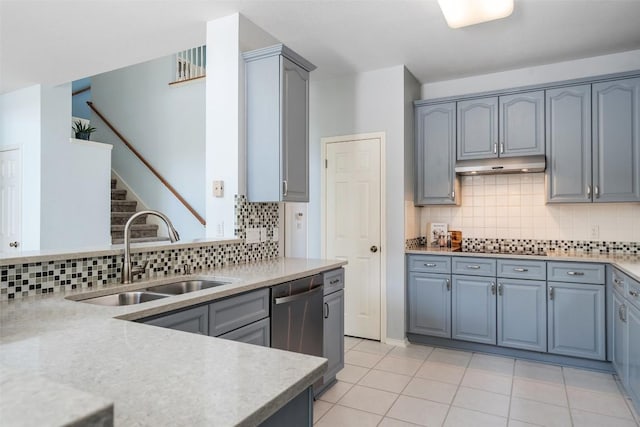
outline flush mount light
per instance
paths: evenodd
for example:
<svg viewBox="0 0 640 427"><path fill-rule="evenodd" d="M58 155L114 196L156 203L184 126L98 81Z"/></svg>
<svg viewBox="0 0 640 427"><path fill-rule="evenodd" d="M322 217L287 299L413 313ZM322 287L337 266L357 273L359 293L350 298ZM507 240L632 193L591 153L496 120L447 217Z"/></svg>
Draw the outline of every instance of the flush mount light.
<svg viewBox="0 0 640 427"><path fill-rule="evenodd" d="M438 0L439 5L450 28L458 28L507 17L512 14L514 5L514 0Z"/></svg>

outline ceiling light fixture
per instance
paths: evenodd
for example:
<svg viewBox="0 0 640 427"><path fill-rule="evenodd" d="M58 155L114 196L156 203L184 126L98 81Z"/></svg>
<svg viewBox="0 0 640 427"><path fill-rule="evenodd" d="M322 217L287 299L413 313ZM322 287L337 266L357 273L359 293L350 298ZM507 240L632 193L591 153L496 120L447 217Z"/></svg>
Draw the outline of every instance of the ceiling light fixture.
<svg viewBox="0 0 640 427"><path fill-rule="evenodd" d="M439 5L450 28L458 28L507 17L512 14L514 6L514 0L438 0Z"/></svg>

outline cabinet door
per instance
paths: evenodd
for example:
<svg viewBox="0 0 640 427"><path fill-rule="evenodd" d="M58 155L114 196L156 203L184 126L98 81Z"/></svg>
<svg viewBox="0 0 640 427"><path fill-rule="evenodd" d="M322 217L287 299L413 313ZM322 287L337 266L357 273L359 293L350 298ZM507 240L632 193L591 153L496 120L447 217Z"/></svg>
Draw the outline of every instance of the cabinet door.
<svg viewBox="0 0 640 427"><path fill-rule="evenodd" d="M323 356L328 359L328 365L327 370L324 375L323 382L326 384L332 381L335 376L344 366L344 291L340 290L324 297L324 313L323 352Z"/></svg>
<svg viewBox="0 0 640 427"><path fill-rule="evenodd" d="M453 288L452 297L452 337L456 339L496 345L496 286L493 278L454 275L452 281Z"/></svg>
<svg viewBox="0 0 640 427"><path fill-rule="evenodd" d="M305 70L288 59L281 57L281 101L281 117L282 133L281 137L282 163L282 200L290 202L309 202L309 185L308 170L309 154L308 131L308 87L309 73Z"/></svg>
<svg viewBox="0 0 640 427"><path fill-rule="evenodd" d="M593 146L594 202L633 202L640 201L640 78L635 78L595 84L593 86Z"/></svg>
<svg viewBox="0 0 640 427"><path fill-rule="evenodd" d="M457 103L457 160L477 159L498 157L498 97L491 97L482 99L462 101Z"/></svg>
<svg viewBox="0 0 640 427"><path fill-rule="evenodd" d="M548 282L548 351L552 353L600 360L604 360L606 343L605 338L605 287L601 285L580 284L576 283Z"/></svg>
<svg viewBox="0 0 640 427"><path fill-rule="evenodd" d="M156 326L205 335L208 335L208 306L201 306L176 312L143 322L145 323Z"/></svg>
<svg viewBox="0 0 640 427"><path fill-rule="evenodd" d="M455 130L456 116L455 103L420 106L415 108L415 119L416 123L415 136L416 161L415 166L415 205L438 204L455 204L458 196L456 191L455 158Z"/></svg>
<svg viewBox="0 0 640 427"><path fill-rule="evenodd" d="M219 338L252 344L266 347L270 347L270 319L266 318L237 329L235 330L219 336Z"/></svg>
<svg viewBox="0 0 640 427"><path fill-rule="evenodd" d="M542 352L546 352L547 348L546 287L546 281L509 279L498 279L498 306L497 311L498 345L509 347Z"/></svg>
<svg viewBox="0 0 640 427"><path fill-rule="evenodd" d="M508 157L528 155L543 155L545 151L544 136L545 125L544 118L544 108L545 98L544 91L523 93L499 97L499 157Z"/></svg>
<svg viewBox="0 0 640 427"><path fill-rule="evenodd" d="M624 386L626 386L628 381L628 366L627 362L628 348L628 330L626 321L627 315L627 307L625 304L624 299L619 296L617 292L611 293L611 314L612 326L611 330L612 338L612 351L611 360L614 367Z"/></svg>
<svg viewBox="0 0 640 427"><path fill-rule="evenodd" d="M451 338L451 284L449 275L410 272L408 280L408 331L412 333Z"/></svg>
<svg viewBox="0 0 640 427"><path fill-rule="evenodd" d="M546 145L547 165L546 169L547 197L547 202L579 202L586 203L591 202L592 192L591 107L591 85L581 85L550 90L546 90Z"/></svg>
<svg viewBox="0 0 640 427"><path fill-rule="evenodd" d="M636 403L636 408L640 406L640 311L632 305L627 305L628 344L628 355L627 359L628 365L628 381L627 390L632 399Z"/></svg>

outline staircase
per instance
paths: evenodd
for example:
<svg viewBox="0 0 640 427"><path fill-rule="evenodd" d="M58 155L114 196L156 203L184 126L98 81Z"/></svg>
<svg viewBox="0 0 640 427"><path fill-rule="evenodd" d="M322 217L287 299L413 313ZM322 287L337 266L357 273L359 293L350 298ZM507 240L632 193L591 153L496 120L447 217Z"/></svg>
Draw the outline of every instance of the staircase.
<svg viewBox="0 0 640 427"><path fill-rule="evenodd" d="M117 189L117 179L111 179L111 230L112 244L120 244L124 242L124 227L129 218L136 213L137 207L137 202L126 200L127 190ZM143 217L137 218L131 228L131 242L142 242L166 240L166 237L157 237L158 225L146 223L147 217Z"/></svg>

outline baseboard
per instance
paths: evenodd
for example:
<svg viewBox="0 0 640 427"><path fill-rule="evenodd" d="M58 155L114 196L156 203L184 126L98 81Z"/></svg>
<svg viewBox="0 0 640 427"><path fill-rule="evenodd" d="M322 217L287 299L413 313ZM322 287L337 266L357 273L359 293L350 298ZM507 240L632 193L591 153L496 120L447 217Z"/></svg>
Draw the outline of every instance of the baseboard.
<svg viewBox="0 0 640 427"><path fill-rule="evenodd" d="M385 344L393 345L399 347L406 347L408 343L408 341L406 338L402 340L399 340L386 337L384 341Z"/></svg>

